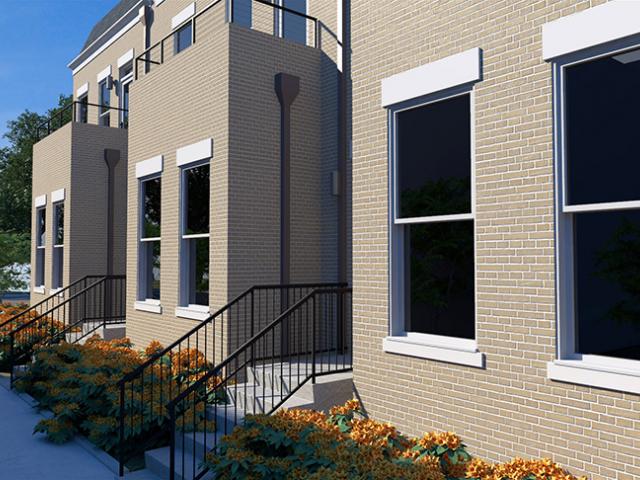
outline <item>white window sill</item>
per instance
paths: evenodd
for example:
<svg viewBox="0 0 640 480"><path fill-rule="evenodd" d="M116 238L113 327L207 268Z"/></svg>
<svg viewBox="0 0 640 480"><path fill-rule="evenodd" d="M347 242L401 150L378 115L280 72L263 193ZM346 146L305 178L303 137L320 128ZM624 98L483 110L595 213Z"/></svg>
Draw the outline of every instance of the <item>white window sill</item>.
<svg viewBox="0 0 640 480"><path fill-rule="evenodd" d="M63 289L61 288L57 288L53 289L50 289L49 292L50 295L54 295L61 291Z"/></svg>
<svg viewBox="0 0 640 480"><path fill-rule="evenodd" d="M602 366L595 366L580 360L557 360L548 363L547 374L549 379L557 381L612 390L631 393L640 394L640 370L630 370L618 369Z"/></svg>
<svg viewBox="0 0 640 480"><path fill-rule="evenodd" d="M205 306L194 305L190 305L187 307L176 307L175 312L175 316L181 318L185 318L194 320L203 321L210 317L210 312L209 307Z"/></svg>
<svg viewBox="0 0 640 480"><path fill-rule="evenodd" d="M386 352L420 358L440 361L479 368L485 368L485 356L474 348L466 348L446 347L442 345L434 345L410 339L404 336L386 337L383 341L383 350Z"/></svg>
<svg viewBox="0 0 640 480"><path fill-rule="evenodd" d="M157 301L149 300L143 301L136 301L134 305L134 309L151 313L162 314L162 308L161 304Z"/></svg>
<svg viewBox="0 0 640 480"><path fill-rule="evenodd" d="M45 294L45 287L43 286L37 286L33 287L33 292L36 293L41 294Z"/></svg>

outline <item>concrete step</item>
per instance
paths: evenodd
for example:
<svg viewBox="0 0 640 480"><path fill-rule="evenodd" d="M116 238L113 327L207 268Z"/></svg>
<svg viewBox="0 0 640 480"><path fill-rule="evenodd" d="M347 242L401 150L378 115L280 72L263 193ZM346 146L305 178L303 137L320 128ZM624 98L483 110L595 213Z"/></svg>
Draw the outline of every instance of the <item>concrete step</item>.
<svg viewBox="0 0 640 480"><path fill-rule="evenodd" d="M201 467L202 459L186 451L176 448L175 459L175 480L191 480L202 471ZM163 447L145 452L145 458L146 470L162 479L167 480L170 478L170 447ZM212 474L205 474L201 479L210 480L214 478Z"/></svg>

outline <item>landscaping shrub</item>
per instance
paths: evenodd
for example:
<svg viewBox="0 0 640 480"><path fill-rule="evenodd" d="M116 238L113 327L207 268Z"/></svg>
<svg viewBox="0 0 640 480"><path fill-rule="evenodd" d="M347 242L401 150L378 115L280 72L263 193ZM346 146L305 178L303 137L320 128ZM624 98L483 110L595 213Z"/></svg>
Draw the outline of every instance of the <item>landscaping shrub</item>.
<svg viewBox="0 0 640 480"><path fill-rule="evenodd" d="M41 348L35 353L35 361L17 382L17 388L30 394L38 401L39 408L51 410L54 414L51 419L40 420L33 431L44 433L55 443L64 443L78 433L85 435L97 446L114 455L118 453L119 430L118 421L120 404L118 382L122 377L143 363L148 357L160 351L163 347L154 341L144 352L135 351L128 339L105 341L94 335L84 345L63 343ZM209 364L205 360L203 354L194 349L182 351L180 356L162 357L150 367L150 372L144 376L144 380L133 383L133 389L128 388L125 400L125 414L128 421L125 431L125 458L132 458L148 449L166 444L169 434L166 402L203 374ZM205 403L201 402L186 412L178 412L178 416L185 419L185 425L200 429L205 412ZM181 365L180 375L175 375L177 364ZM159 377L163 379L162 388L158 381Z"/></svg>
<svg viewBox="0 0 640 480"><path fill-rule="evenodd" d="M401 480L439 480L462 479L485 480L577 480L549 460L528 461L516 459L509 463L493 465L478 459L472 459L461 440L454 433L428 433L420 438L411 438L402 435L391 425L364 418L357 401L353 400L342 406L334 407L328 415L310 410L282 410L271 416L248 416L244 425L236 428L232 434L223 438L218 454L208 454L205 464L219 480L278 479L319 480L324 479Z"/></svg>
<svg viewBox="0 0 640 480"><path fill-rule="evenodd" d="M30 327L21 331L16 335L14 343L14 357L17 363L25 362L25 353L30 353L33 345L39 343L46 338L50 338L52 334L55 335L64 329L64 324L46 317L38 320ZM10 364L10 358L11 340L10 333L16 329L35 319L39 315L35 310L14 321L0 327L0 371L8 371ZM16 306L12 305L0 304L0 325L6 322L29 307L25 305Z"/></svg>

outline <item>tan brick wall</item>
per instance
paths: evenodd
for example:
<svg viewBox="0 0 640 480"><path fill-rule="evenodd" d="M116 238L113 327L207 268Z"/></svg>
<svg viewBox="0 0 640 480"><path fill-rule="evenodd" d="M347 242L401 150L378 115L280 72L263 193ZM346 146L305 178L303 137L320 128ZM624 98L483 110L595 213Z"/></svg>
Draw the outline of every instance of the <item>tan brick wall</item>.
<svg viewBox="0 0 640 480"><path fill-rule="evenodd" d="M213 310L226 303L227 251L228 143L228 27L224 22L224 9L218 9L204 17L198 24L199 39L196 44L176 56L167 56L167 61L133 84L131 96L131 117L129 133L128 218L127 250L129 261L127 267L127 334L140 347L155 339L168 344L195 325L193 320L175 318L175 308L178 303L179 277L179 192L180 169L176 165L176 149L207 138L213 138L213 157L211 161L211 175L210 246L211 250L210 305ZM135 164L157 155L164 155L161 198L161 291L162 315L138 311L133 308L137 297L138 230L138 181L135 174Z"/></svg>
<svg viewBox="0 0 640 480"><path fill-rule="evenodd" d="M544 23L595 5L601 1L426 1L422 2L354 0L352 9L354 146L353 183L355 382L367 410L376 419L393 422L412 435L435 429L455 430L476 454L494 460L505 460L516 455L528 457L549 456L574 471L596 479L630 479L640 477L640 400L638 396L548 381L545 365L556 357L556 331L554 257L551 66L542 60L541 29ZM387 113L380 105L380 79L473 47L481 47L484 53L484 79L476 85L477 287L477 338L479 349L486 354L487 368L483 370L383 353L381 345L389 326L388 256Z"/></svg>
<svg viewBox="0 0 640 480"><path fill-rule="evenodd" d="M65 188L65 220L63 268L63 282L64 286L86 275L101 275L106 273L107 252L106 247L107 219L107 170L104 158L104 149L109 148L121 150L121 160L116 169L115 186L114 245L114 274L124 274L126 260L125 243L126 221L126 178L127 130L74 123L64 126L36 144L33 153L33 199L43 194L47 194L45 268L45 285L47 296L52 286L53 205L51 201L51 192ZM32 266L35 266L36 208L32 213ZM33 293L31 301L35 303L45 296Z"/></svg>

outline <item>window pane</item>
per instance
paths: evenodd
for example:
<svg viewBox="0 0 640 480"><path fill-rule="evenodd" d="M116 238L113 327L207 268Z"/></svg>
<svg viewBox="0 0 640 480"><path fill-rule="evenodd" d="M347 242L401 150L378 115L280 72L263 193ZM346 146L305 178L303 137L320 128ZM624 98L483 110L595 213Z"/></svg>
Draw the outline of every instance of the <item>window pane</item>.
<svg viewBox="0 0 640 480"><path fill-rule="evenodd" d="M577 352L640 360L640 210L613 212L583 213L574 215L574 230L575 296Z"/></svg>
<svg viewBox="0 0 640 480"><path fill-rule="evenodd" d="M161 178L155 178L143 182L142 185L143 190L144 214L143 238L157 238L161 236L160 231L161 209Z"/></svg>
<svg viewBox="0 0 640 480"><path fill-rule="evenodd" d="M64 204L58 204L55 208L55 231L54 229L55 236L54 245L60 245L64 244Z"/></svg>
<svg viewBox="0 0 640 480"><path fill-rule="evenodd" d="M307 20L303 17L289 12L284 12L283 17L283 23L284 37L302 44L306 44L306 24ZM303 14L306 14L306 0L286 0L283 5L290 9Z"/></svg>
<svg viewBox="0 0 640 480"><path fill-rule="evenodd" d="M210 167L208 163L185 171L186 205L186 226L185 234L189 235L198 234L209 233L209 210L210 200L209 196L210 190L210 181L209 177Z"/></svg>
<svg viewBox="0 0 640 480"><path fill-rule="evenodd" d="M192 43L192 26L190 22L184 26L177 31L174 38L175 45L174 49L176 54L189 47Z"/></svg>
<svg viewBox="0 0 640 480"><path fill-rule="evenodd" d="M189 304L209 305L209 238L188 239L187 241L189 268Z"/></svg>
<svg viewBox="0 0 640 480"><path fill-rule="evenodd" d="M461 221L406 225L405 252L405 315L407 331L471 339L475 338L474 260L474 234L473 221Z"/></svg>
<svg viewBox="0 0 640 480"><path fill-rule="evenodd" d="M106 112L109 110L107 107L110 103L110 91L107 87L107 81L102 81L99 85L99 97L101 108L101 113Z"/></svg>
<svg viewBox="0 0 640 480"><path fill-rule="evenodd" d="M233 0L233 22L249 28L251 28L252 24L252 6L253 0Z"/></svg>
<svg viewBox="0 0 640 480"><path fill-rule="evenodd" d="M566 108L567 196L570 205L635 200L640 199L637 179L640 175L640 141L638 137L638 113L640 109L640 51L632 54L604 58L566 68L565 81ZM634 54L636 61L629 61Z"/></svg>
<svg viewBox="0 0 640 480"><path fill-rule="evenodd" d="M44 271L45 249L43 248L37 248L36 251L36 278L35 282L36 286L44 286Z"/></svg>
<svg viewBox="0 0 640 480"><path fill-rule="evenodd" d="M54 247L53 250L53 288L62 288L63 284L63 257L64 247Z"/></svg>
<svg viewBox="0 0 640 480"><path fill-rule="evenodd" d="M398 214L400 218L405 218L452 214L471 213L471 146L470 99L469 95L463 95L402 112L397 114L397 162Z"/></svg>
<svg viewBox="0 0 640 480"><path fill-rule="evenodd" d="M37 223L38 232L37 243L40 246L44 246L46 243L46 208L42 208L38 210Z"/></svg>
<svg viewBox="0 0 640 480"><path fill-rule="evenodd" d="M142 242L143 255L145 255L146 270L144 274L145 285L146 291L144 296L148 299L160 300L160 241L151 241L149 242Z"/></svg>

